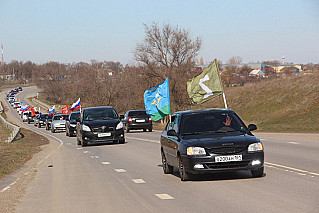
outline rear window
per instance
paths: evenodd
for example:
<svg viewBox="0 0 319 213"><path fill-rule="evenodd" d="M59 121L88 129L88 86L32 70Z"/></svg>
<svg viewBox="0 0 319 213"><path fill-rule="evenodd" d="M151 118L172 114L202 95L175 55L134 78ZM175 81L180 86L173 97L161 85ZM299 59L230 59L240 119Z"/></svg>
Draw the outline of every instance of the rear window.
<svg viewBox="0 0 319 213"><path fill-rule="evenodd" d="M127 114L130 116L147 116L147 115L146 111L132 111Z"/></svg>

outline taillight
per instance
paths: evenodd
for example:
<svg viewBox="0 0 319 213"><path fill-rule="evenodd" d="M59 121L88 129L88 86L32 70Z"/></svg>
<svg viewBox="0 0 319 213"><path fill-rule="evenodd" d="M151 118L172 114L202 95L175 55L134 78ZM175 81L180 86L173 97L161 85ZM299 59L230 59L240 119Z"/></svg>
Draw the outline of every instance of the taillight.
<svg viewBox="0 0 319 213"><path fill-rule="evenodd" d="M152 120L152 118L150 116L149 119L150 123Z"/></svg>
<svg viewBox="0 0 319 213"><path fill-rule="evenodd" d="M129 117L128 122L131 123L132 123L132 119L133 118Z"/></svg>

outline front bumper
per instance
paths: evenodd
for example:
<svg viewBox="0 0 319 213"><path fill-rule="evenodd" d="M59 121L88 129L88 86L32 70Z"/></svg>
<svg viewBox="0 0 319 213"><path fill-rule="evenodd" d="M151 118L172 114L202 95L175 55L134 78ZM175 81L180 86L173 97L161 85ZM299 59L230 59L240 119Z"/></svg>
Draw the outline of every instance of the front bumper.
<svg viewBox="0 0 319 213"><path fill-rule="evenodd" d="M115 141L124 140L124 130L123 129L117 130L109 132L105 132L105 133L109 133L112 135L104 137L99 137L100 132L92 132L83 131L82 134L82 139L86 141L87 142L91 142L96 143L110 141Z"/></svg>
<svg viewBox="0 0 319 213"><path fill-rule="evenodd" d="M53 124L52 129L57 130L66 130L66 129L65 125L60 125L56 126L58 125L54 125Z"/></svg>
<svg viewBox="0 0 319 213"><path fill-rule="evenodd" d="M207 173L216 172L234 171L243 170L254 170L260 168L264 166L264 152L257 152L255 153L237 153L242 155L242 161L222 162L215 162L215 156L226 156L224 155L218 155L214 154L207 156L194 156L182 155L182 160L184 165L185 171L195 174L209 172ZM204 168L194 168L194 166L199 164L203 165ZM252 162L259 160L261 164L257 164L253 165Z"/></svg>

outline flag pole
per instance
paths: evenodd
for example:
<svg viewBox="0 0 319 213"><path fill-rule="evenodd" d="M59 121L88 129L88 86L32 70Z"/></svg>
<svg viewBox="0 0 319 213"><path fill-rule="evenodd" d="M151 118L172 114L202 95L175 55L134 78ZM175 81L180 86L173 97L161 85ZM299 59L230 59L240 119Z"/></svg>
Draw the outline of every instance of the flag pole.
<svg viewBox="0 0 319 213"><path fill-rule="evenodd" d="M215 63L217 67L218 74L220 79L222 90L223 98L225 106L225 109L228 109L226 99L223 85L220 74L218 63L216 57L215 59Z"/></svg>

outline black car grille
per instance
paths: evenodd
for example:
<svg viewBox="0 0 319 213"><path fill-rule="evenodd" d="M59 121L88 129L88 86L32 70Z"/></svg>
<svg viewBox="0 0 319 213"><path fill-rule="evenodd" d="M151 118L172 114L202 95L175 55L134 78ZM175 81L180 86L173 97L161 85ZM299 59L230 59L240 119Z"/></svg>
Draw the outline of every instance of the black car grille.
<svg viewBox="0 0 319 213"><path fill-rule="evenodd" d="M229 147L219 147L207 148L207 150L209 153L216 154L232 154L242 152L245 148L245 146L233 146Z"/></svg>
<svg viewBox="0 0 319 213"><path fill-rule="evenodd" d="M223 169L230 168L228 169L234 168L238 168L247 167L249 163L249 161L238 161L234 162L230 162L216 163L207 163L206 166L211 169Z"/></svg>
<svg viewBox="0 0 319 213"><path fill-rule="evenodd" d="M97 127L91 128L93 132L101 132L99 133L114 131L115 127L111 126L103 126L101 127Z"/></svg>

